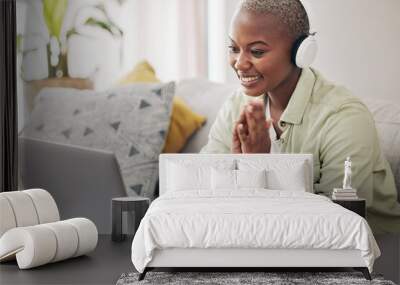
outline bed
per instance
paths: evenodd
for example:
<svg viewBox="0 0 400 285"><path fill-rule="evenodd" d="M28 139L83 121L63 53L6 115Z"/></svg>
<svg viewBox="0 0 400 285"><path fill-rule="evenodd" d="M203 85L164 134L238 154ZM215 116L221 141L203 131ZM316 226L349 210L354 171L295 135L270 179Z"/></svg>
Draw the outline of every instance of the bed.
<svg viewBox="0 0 400 285"><path fill-rule="evenodd" d="M351 267L362 271L366 279L370 279L374 261L381 254L366 220L354 213L332 202L329 198L312 194L313 176L312 155L303 154L251 155L218 154L210 155L186 154L162 154L160 158L159 168L160 178L160 197L153 202L136 232L132 245L132 262L140 273L139 280L143 279L147 271L154 268L189 267L232 267L236 268L273 267Z"/></svg>

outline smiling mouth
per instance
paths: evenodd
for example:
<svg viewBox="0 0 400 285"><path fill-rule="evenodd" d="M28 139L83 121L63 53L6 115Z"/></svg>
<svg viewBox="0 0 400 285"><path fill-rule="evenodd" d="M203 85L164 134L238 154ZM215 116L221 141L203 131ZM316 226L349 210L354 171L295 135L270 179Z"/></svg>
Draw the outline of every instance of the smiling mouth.
<svg viewBox="0 0 400 285"><path fill-rule="evenodd" d="M240 76L239 74L239 78L240 80L242 85L247 86L253 85L255 83L262 77L258 75L254 76Z"/></svg>

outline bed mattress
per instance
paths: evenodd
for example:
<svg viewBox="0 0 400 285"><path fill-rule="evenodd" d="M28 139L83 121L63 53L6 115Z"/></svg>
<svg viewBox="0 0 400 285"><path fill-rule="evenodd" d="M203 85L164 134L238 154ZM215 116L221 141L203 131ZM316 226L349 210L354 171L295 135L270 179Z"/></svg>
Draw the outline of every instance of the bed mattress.
<svg viewBox="0 0 400 285"><path fill-rule="evenodd" d="M334 203L325 197L307 192L258 189L243 189L239 191L230 191L208 192L192 190L188 191L168 192L154 201L140 224L132 243L132 262L140 273L153 258L155 250L176 248L183 249L217 249L226 248L237 249L241 248L250 249L310 249L359 250L366 266L371 271L375 260L380 254L379 248L365 219L358 215Z"/></svg>

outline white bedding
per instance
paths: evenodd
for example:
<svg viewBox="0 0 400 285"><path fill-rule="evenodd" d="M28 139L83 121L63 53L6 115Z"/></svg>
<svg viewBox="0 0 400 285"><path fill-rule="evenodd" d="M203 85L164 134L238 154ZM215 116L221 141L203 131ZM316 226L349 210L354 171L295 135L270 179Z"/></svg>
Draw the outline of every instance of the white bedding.
<svg viewBox="0 0 400 285"><path fill-rule="evenodd" d="M132 261L136 269L141 273L152 258L155 249L175 248L269 248L278 249L282 248L297 249L359 249L366 265L372 273L373 262L380 254L379 248L365 219L354 213L332 202L328 198L306 192L257 189L242 190L238 191L220 191L211 193L196 191L168 192L154 201L141 222L132 244Z"/></svg>

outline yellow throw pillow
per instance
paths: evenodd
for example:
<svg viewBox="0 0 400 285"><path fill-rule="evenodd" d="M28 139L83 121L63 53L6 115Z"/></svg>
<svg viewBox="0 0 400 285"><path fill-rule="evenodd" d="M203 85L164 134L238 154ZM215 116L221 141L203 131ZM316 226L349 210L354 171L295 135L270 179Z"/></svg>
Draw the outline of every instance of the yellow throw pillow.
<svg viewBox="0 0 400 285"><path fill-rule="evenodd" d="M156 76L155 72L152 66L146 61L140 61L134 68L134 69L121 79L118 83L119 85L123 85L132 83L145 82L160 82L160 81Z"/></svg>
<svg viewBox="0 0 400 285"><path fill-rule="evenodd" d="M206 117L200 115L192 111L188 105L179 97L175 96L173 100L173 104L170 124L168 133L164 147L163 153L176 153L181 151L192 134L193 135L206 121ZM123 85L132 83L147 82L161 82L156 76L154 68L146 61L142 61L137 64L132 71L119 81L119 85Z"/></svg>
<svg viewBox="0 0 400 285"><path fill-rule="evenodd" d="M180 97L175 96L173 100L172 115L167 138L164 146L163 153L176 153L181 151L190 137L197 130L206 122L206 117L194 113Z"/></svg>

